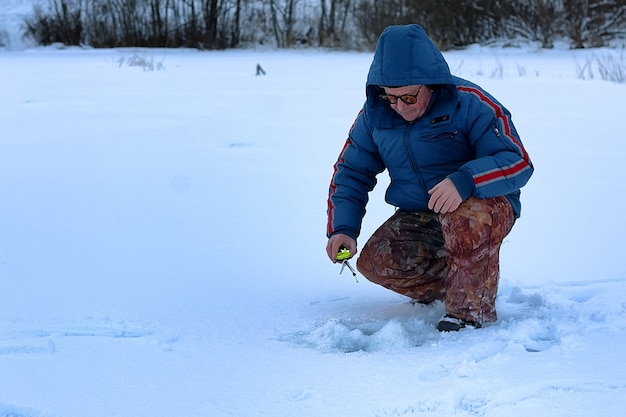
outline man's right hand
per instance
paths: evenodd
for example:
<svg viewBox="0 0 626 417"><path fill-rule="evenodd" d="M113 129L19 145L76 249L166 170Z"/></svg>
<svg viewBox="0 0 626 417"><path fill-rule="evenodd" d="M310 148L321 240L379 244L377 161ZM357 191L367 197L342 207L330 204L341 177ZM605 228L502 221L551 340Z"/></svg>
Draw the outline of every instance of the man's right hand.
<svg viewBox="0 0 626 417"><path fill-rule="evenodd" d="M349 236L342 234L337 234L330 237L328 241L326 249L328 256L333 263L336 263L337 261L336 257L341 247L345 247L349 250L352 258L357 252L357 244L355 240Z"/></svg>

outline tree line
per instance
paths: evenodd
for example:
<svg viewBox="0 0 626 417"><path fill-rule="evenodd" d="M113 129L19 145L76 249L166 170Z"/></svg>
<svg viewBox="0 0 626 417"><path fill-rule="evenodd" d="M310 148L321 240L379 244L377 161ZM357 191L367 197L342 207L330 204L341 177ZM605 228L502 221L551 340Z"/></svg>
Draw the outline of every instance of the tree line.
<svg viewBox="0 0 626 417"><path fill-rule="evenodd" d="M567 41L573 49L604 46L617 39L626 39L626 0L49 0L47 5L35 5L32 14L26 18L24 35L42 45L57 43L98 47L183 47L203 49L217 49L238 48L262 44L283 48L308 46L355 50L371 50L383 28L392 24L420 23L442 50L457 48L476 43L484 44L494 41L526 40L540 42L543 47L550 48L559 40Z"/></svg>

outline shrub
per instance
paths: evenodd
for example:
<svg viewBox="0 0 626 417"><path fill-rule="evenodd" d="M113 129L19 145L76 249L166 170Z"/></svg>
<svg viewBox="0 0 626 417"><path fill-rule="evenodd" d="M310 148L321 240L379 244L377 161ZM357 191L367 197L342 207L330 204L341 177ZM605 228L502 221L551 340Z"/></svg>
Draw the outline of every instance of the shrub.
<svg viewBox="0 0 626 417"><path fill-rule="evenodd" d="M83 30L80 3L69 0L51 0L49 10L46 14L38 4L34 6L33 16L25 19L25 35L30 37L35 40L38 44L45 45L49 45L55 43L62 43L66 45L80 45L83 40Z"/></svg>
<svg viewBox="0 0 626 417"><path fill-rule="evenodd" d="M622 83L626 83L626 60L623 49L617 54L606 52L601 55L594 55L586 60L584 64L580 65L577 65L577 77L584 80L595 78L595 70L598 73L601 80Z"/></svg>

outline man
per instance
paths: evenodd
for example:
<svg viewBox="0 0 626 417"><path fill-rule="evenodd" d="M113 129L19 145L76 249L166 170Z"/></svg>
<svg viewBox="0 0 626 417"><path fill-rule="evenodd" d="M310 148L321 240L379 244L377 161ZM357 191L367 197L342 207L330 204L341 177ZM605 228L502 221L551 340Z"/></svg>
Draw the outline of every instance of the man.
<svg viewBox="0 0 626 417"><path fill-rule="evenodd" d="M510 114L496 99L477 85L452 75L441 53L419 25L387 27L379 38L366 82L366 101L351 129L334 169L329 191L328 205L327 254L334 263L340 248L347 248L354 256L369 192L375 187L377 175L387 168L391 181L386 193L386 201L397 208L396 212L375 232L364 246L357 262L357 269L369 280L425 304L438 300L444 300L445 314L436 327L441 331L455 331L470 326L477 328L483 324L497 320L495 305L499 275L499 252L501 244L520 214L520 189L533 174L533 166L512 122Z"/></svg>

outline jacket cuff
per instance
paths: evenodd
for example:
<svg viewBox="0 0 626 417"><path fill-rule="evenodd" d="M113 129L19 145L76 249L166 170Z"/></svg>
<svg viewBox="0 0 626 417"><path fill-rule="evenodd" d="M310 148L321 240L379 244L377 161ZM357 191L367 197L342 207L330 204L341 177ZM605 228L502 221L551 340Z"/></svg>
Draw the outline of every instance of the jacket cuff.
<svg viewBox="0 0 626 417"><path fill-rule="evenodd" d="M474 185L473 178L468 172L464 171L458 171L448 176L448 177L454 184L463 200L463 201L470 197L474 190Z"/></svg>
<svg viewBox="0 0 626 417"><path fill-rule="evenodd" d="M341 229L337 229L333 231L333 232L329 234L327 232L327 237L329 238L337 234L343 234L348 236L356 240L357 240L358 236L359 236L359 232L353 229L349 228L345 228Z"/></svg>

